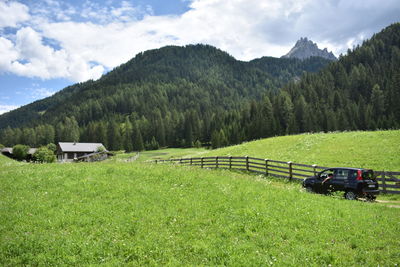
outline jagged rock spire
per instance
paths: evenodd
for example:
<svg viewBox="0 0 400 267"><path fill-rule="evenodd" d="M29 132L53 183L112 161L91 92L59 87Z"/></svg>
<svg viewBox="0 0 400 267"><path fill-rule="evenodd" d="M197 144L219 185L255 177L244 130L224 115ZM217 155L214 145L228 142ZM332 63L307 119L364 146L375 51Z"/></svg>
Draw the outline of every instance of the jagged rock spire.
<svg viewBox="0 0 400 267"><path fill-rule="evenodd" d="M327 52L329 51L325 48L322 50L318 48L317 44L313 42L306 37L302 37L297 41L295 45L286 55L282 56L284 58L294 58L305 59L314 56L322 57L331 60L337 60L337 59L332 52Z"/></svg>

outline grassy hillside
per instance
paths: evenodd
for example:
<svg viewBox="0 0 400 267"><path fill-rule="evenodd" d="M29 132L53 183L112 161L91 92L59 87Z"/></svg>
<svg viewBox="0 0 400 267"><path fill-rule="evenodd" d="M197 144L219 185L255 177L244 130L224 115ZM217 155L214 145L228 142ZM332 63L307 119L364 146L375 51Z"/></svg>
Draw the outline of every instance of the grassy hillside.
<svg viewBox="0 0 400 267"><path fill-rule="evenodd" d="M203 154L203 156L216 155L222 156L227 155L238 156L242 156L246 155L277 160L288 161L292 161L297 163L314 164L331 167L336 166L361 167L371 168L378 170L400 171L400 130L393 130L391 131L375 131L363 132L361 131L353 132L306 134L270 138L256 141L248 142L243 144L210 151Z"/></svg>
<svg viewBox="0 0 400 267"><path fill-rule="evenodd" d="M14 164L0 155L0 266L30 265L54 266L63 265L93 265L104 264L113 266L130 265L239 265L243 266L288 265L318 266L331 264L336 266L375 265L390 265L400 262L400 241L397 237L400 230L399 209L385 207L378 204L351 201L305 193L296 184L277 182L259 177L221 170L211 170L163 165L121 163L115 162L87 164Z"/></svg>
<svg viewBox="0 0 400 267"><path fill-rule="evenodd" d="M181 158L200 156L207 151L205 148L166 148L168 149L163 149L147 151L141 151L137 161L140 162L155 160L162 159ZM120 153L115 156L110 160L117 161L124 161L128 160L136 155L136 151L132 153Z"/></svg>

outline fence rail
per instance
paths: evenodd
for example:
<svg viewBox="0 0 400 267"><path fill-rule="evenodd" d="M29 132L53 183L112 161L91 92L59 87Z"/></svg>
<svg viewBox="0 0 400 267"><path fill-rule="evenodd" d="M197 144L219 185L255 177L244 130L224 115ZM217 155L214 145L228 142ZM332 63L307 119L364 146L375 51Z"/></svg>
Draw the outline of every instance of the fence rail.
<svg viewBox="0 0 400 267"><path fill-rule="evenodd" d="M155 163L173 162L186 165L199 166L202 168L218 168L242 170L263 174L267 176L271 176L281 178L285 178L292 180L302 181L306 178L316 174L320 171L329 167L310 165L266 159L244 156L246 157L220 156L214 157L204 157L184 158L164 160L155 160ZM400 194L400 172L375 171L380 187L381 193L396 194Z"/></svg>

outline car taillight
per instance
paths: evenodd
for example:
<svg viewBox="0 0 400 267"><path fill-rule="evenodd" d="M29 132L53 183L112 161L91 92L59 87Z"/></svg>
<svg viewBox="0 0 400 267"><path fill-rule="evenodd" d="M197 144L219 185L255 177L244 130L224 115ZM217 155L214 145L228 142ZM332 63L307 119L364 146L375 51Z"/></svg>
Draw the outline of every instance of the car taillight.
<svg viewBox="0 0 400 267"><path fill-rule="evenodd" d="M363 171L359 170L357 172L357 178L355 179L359 180L363 180L362 177L362 172Z"/></svg>

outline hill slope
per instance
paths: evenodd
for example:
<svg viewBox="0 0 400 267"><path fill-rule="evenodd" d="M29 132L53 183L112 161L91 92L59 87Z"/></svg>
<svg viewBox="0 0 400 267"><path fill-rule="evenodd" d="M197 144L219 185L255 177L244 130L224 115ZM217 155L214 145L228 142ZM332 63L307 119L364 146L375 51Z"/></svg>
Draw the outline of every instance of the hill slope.
<svg viewBox="0 0 400 267"><path fill-rule="evenodd" d="M394 130L390 131L351 132L333 133L326 133L306 134L276 137L249 142L239 145L218 149L203 153L202 156L224 156L228 155L237 156L243 156L247 155L255 157L284 161L289 161L311 165L316 164L322 166L332 167L336 166L351 167L359 167L372 168L376 170L400 171L400 130Z"/></svg>
<svg viewBox="0 0 400 267"><path fill-rule="evenodd" d="M299 60L276 59L274 71L270 71L271 67L264 67L273 63L268 59L259 59L258 63L238 61L226 53L213 47L204 45L190 45L185 47L170 46L141 53L131 60L112 71L97 81L91 81L71 86L52 96L0 116L0 128L16 128L28 127L37 131L34 127L46 124L56 129L55 140L81 139L87 141L101 141L108 144L113 149L119 149L125 145L109 140L102 140L105 136L94 136L92 132L101 132L105 129L92 130L93 128L106 127L112 121L124 131L126 117L139 128L145 143L151 141L153 136L160 145L180 145L186 141L190 147L192 141L186 139L208 139L211 134L207 128L214 127L205 119L230 110L237 110L250 100L258 99L266 93L276 91L282 86L305 71L317 71L329 62L320 58L315 58L305 63L299 63ZM0 142L10 145L16 142L8 139L17 136L26 143L34 145L43 141L30 140L26 133L9 133ZM203 129L186 129L197 136L190 138L180 133L182 128L188 128L184 121L198 122ZM71 128L67 120L79 125L80 131L72 136L68 133L57 133L58 128ZM157 129L163 129L160 134Z"/></svg>
<svg viewBox="0 0 400 267"><path fill-rule="evenodd" d="M168 110L175 109L179 112L192 108L200 112L218 107L222 109L237 108L247 99L257 99L265 93L277 89L295 77L301 75L303 71L317 71L329 62L319 58L314 58L306 64L295 60L275 59L273 64L276 68L272 71L271 67L264 67L263 61L271 65L269 58L258 59L258 64L238 61L223 51L207 45L190 45L185 47L170 46L141 53L131 60L110 72L97 81L89 81L68 87L53 96L46 98L0 116L0 128L30 126L46 122L56 123L66 116L74 116L79 125L85 125L91 120L96 120L106 117L115 112L122 114L135 112L140 115L150 116L151 111L157 108L164 112ZM94 109L100 109L100 114L86 114Z"/></svg>

